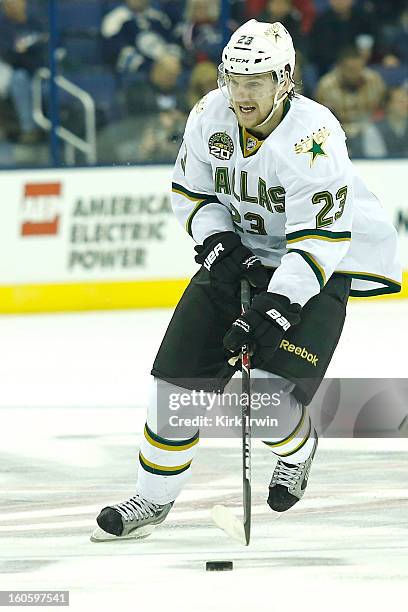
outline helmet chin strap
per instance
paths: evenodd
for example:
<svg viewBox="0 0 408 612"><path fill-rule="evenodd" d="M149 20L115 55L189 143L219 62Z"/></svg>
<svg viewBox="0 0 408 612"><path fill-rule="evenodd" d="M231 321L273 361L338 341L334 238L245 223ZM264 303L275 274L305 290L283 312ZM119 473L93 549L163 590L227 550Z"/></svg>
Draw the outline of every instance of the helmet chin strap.
<svg viewBox="0 0 408 612"><path fill-rule="evenodd" d="M278 97L282 89L285 85L285 83L282 83L278 89L274 97L272 109L268 115L265 119L265 120L253 127L258 128L264 126L272 117L278 109L279 107L282 103L287 97L289 92L285 92L278 100Z"/></svg>

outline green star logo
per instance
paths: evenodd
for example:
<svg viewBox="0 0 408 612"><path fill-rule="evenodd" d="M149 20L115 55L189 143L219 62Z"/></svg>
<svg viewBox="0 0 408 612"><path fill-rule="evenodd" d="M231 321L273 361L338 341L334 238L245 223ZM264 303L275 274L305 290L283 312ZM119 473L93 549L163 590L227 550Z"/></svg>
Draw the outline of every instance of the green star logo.
<svg viewBox="0 0 408 612"><path fill-rule="evenodd" d="M318 156L323 156L328 157L323 149L321 144L317 143L313 138L312 140L312 145L311 147L307 152L311 154L312 156L311 161L311 165L313 164Z"/></svg>
<svg viewBox="0 0 408 612"><path fill-rule="evenodd" d="M326 141L330 134L329 130L326 128L321 128L316 132L315 132L310 136L301 139L295 146L295 152L298 154L304 153L308 153L311 155L310 160L310 167L312 167L317 158L322 157L329 157L323 147Z"/></svg>

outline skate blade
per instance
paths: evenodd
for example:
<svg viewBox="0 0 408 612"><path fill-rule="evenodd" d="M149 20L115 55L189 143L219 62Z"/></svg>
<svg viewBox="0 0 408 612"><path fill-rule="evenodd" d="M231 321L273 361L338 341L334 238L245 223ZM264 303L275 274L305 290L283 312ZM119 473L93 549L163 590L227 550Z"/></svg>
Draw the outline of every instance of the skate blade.
<svg viewBox="0 0 408 612"><path fill-rule="evenodd" d="M155 525L150 525L145 527L141 527L126 535L122 536L117 536L108 533L98 527L95 529L90 537L90 541L96 543L102 542L117 541L128 540L143 539L148 537L153 532Z"/></svg>
<svg viewBox="0 0 408 612"><path fill-rule="evenodd" d="M243 523L226 507L222 505L215 505L212 509L211 513L213 522L228 535L242 544L246 546L246 537Z"/></svg>

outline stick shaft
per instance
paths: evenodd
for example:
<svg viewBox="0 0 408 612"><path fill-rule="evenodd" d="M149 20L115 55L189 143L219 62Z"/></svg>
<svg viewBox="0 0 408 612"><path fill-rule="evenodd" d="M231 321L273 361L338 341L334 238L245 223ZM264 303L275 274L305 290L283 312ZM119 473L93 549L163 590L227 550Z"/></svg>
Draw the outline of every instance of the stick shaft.
<svg viewBox="0 0 408 612"><path fill-rule="evenodd" d="M246 545L250 543L251 519L251 421L250 423L251 415L250 362L249 346L245 344L242 348L242 398L246 400L242 402L242 451L243 473L243 497L244 525ZM250 290L250 285L246 279L241 279L241 305L242 313L246 312L250 306L251 299Z"/></svg>

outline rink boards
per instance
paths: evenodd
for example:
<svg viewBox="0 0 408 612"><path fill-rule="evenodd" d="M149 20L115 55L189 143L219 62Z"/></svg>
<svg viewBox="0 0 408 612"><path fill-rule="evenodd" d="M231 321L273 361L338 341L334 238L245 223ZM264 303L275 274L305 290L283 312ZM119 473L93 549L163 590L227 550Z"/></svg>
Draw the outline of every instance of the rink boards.
<svg viewBox="0 0 408 612"><path fill-rule="evenodd" d="M0 260L0 312L5 313L162 307L173 307L196 268L192 241L178 224L171 211L170 198L171 166L30 170L1 173L4 201L0 234L4 257ZM398 230L404 271L403 291L396 297L407 297L408 251L408 208L402 197L401 187L404 183L405 160L363 161L356 163L368 186L381 200Z"/></svg>

